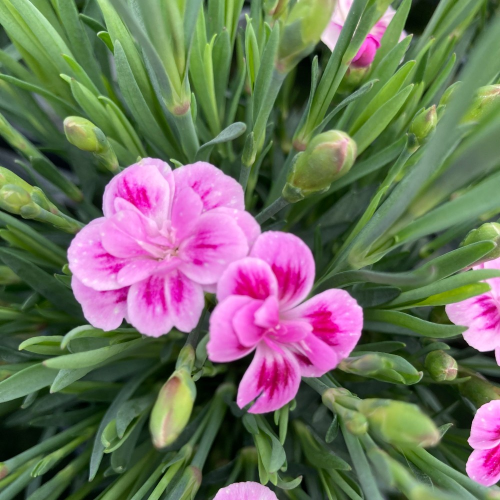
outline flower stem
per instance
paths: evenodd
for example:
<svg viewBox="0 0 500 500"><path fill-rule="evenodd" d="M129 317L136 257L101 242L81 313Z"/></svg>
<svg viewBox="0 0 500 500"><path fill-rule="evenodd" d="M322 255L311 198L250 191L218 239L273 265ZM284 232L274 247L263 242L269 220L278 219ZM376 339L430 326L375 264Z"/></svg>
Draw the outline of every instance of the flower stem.
<svg viewBox="0 0 500 500"><path fill-rule="evenodd" d="M259 213L256 217L257 223L262 224L277 213L288 205L290 203L281 196L277 199L270 205Z"/></svg>

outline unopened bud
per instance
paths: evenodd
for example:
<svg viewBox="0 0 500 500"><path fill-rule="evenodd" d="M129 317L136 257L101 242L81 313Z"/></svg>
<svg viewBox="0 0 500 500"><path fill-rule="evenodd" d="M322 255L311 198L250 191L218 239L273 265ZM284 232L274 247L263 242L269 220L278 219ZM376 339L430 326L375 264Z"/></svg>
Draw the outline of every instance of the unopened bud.
<svg viewBox="0 0 500 500"><path fill-rule="evenodd" d="M18 185L10 184L5 184L0 190L0 208L10 213L18 215L21 213L21 209L26 206L34 205L30 195L27 191Z"/></svg>
<svg viewBox="0 0 500 500"><path fill-rule="evenodd" d="M188 466L185 470L182 476L177 484L174 488L170 497L171 498L175 498L179 500L194 500L195 497L200 487L202 479L202 475L199 468L192 466Z"/></svg>
<svg viewBox="0 0 500 500"><path fill-rule="evenodd" d="M75 116L69 116L64 121L64 129L67 140L79 149L83 151L91 152L103 162L106 168L112 171L116 171L119 167L117 159L112 147L104 133L90 121L84 118Z"/></svg>
<svg viewBox="0 0 500 500"><path fill-rule="evenodd" d="M418 383L422 377L422 373L417 370L413 365L403 358L393 354L373 352L354 357L347 358L340 363L338 368L345 372L367 377L391 383L399 383L408 385Z"/></svg>
<svg viewBox="0 0 500 500"><path fill-rule="evenodd" d="M349 172L356 158L357 146L353 139L345 133L340 131L329 131L318 135L312 139L304 152L297 155L282 195L289 203L294 203L312 194L327 190L333 182Z"/></svg>
<svg viewBox="0 0 500 500"><path fill-rule="evenodd" d="M442 350L437 350L429 353L425 360L425 366L432 379L438 382L451 381L456 379L458 371L458 365L455 359Z"/></svg>
<svg viewBox="0 0 500 500"><path fill-rule="evenodd" d="M278 52L277 69L282 73L287 73L302 59L311 53L320 40L323 32L330 21L337 0L301 0L294 5L285 23L283 30Z"/></svg>
<svg viewBox="0 0 500 500"><path fill-rule="evenodd" d="M370 431L374 433L380 439L389 443L401 446L422 446L424 447L436 445L439 441L440 437L439 431L434 422L415 405L399 401L383 399L365 399L360 404L358 410L365 415L368 421Z"/></svg>
<svg viewBox="0 0 500 500"><path fill-rule="evenodd" d="M409 131L415 138L418 146L424 145L434 131L437 125L438 117L435 104L427 109L422 109L414 118L409 127Z"/></svg>
<svg viewBox="0 0 500 500"><path fill-rule="evenodd" d="M7 184L16 185L22 188L30 194L32 193L33 187L13 172L3 167L0 167L0 187L1 187Z"/></svg>
<svg viewBox="0 0 500 500"><path fill-rule="evenodd" d="M486 114L500 104L500 85L491 85L482 87L478 90L471 106L462 121L465 123L478 121Z"/></svg>
<svg viewBox="0 0 500 500"><path fill-rule="evenodd" d="M447 89L442 96L440 101L439 104L441 106L446 106L451 100L453 96L461 85L463 83L459 81L447 88Z"/></svg>
<svg viewBox="0 0 500 500"><path fill-rule="evenodd" d="M184 368L180 368L174 372L161 389L155 404L152 410L150 420L150 430L152 437L154 446L159 449L164 448L173 443L184 429L189 421L196 397L196 387L192 379L189 371Z"/></svg>
<svg viewBox="0 0 500 500"><path fill-rule="evenodd" d="M486 223L468 233L463 241L460 245L461 247L475 243L485 241L491 241L497 244L497 247L495 248L481 259L478 263L484 262L495 259L500 257L500 224L492 222L493 223Z"/></svg>
<svg viewBox="0 0 500 500"><path fill-rule="evenodd" d="M479 408L485 404L493 400L500 400L500 388L494 385L478 374L460 367L460 377L471 377L467 380L457 386L461 394L467 399L477 408Z"/></svg>
<svg viewBox="0 0 500 500"><path fill-rule="evenodd" d="M266 13L274 19L278 19L285 13L287 8L288 8L289 0L265 0L264 7Z"/></svg>
<svg viewBox="0 0 500 500"><path fill-rule="evenodd" d="M358 436L365 434L368 430L369 426L367 418L363 414L353 410L348 410L342 414L346 429L352 434Z"/></svg>

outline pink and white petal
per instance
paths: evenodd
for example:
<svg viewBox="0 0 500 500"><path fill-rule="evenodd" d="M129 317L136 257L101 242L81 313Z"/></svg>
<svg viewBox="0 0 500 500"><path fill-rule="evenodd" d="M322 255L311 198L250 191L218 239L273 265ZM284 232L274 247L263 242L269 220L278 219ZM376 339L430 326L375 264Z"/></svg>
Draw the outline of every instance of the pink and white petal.
<svg viewBox="0 0 500 500"><path fill-rule="evenodd" d="M213 500L278 500L276 494L267 487L255 482L241 482L239 483L234 483L226 487L219 490Z"/></svg>
<svg viewBox="0 0 500 500"><path fill-rule="evenodd" d="M274 274L270 266L266 262L255 258L247 257L230 264L220 278L217 287L217 297L219 301L223 300L227 297L233 295L241 295L250 297L260 300L264 300L271 296L277 296L278 290L278 283Z"/></svg>
<svg viewBox="0 0 500 500"><path fill-rule="evenodd" d="M251 247L257 238L261 233L261 229L259 225L253 216L249 212L240 210L223 207L220 207L213 210L212 209L212 213L223 213L230 216L235 220L246 236L250 247Z"/></svg>
<svg viewBox="0 0 500 500"><path fill-rule="evenodd" d="M281 320L279 325L273 329L273 332L269 334L273 340L279 343L287 344L287 346L297 343L307 338L312 331L311 325L303 321L285 320Z"/></svg>
<svg viewBox="0 0 500 500"><path fill-rule="evenodd" d="M255 312L254 318L256 325L265 328L274 328L278 326L280 322L279 312L279 303L275 295L270 295Z"/></svg>
<svg viewBox="0 0 500 500"><path fill-rule="evenodd" d="M72 241L68 250L68 255L69 267L72 273L85 285L99 291L115 290L124 287L117 280L118 272L124 267L128 260L115 257L105 250L102 244L100 231L105 218L97 219L77 233Z"/></svg>
<svg viewBox="0 0 500 500"><path fill-rule="evenodd" d="M237 396L238 407L243 408L255 399L253 406L249 409L249 413L265 413L278 410L293 399L297 394L300 383L300 368L294 356L286 350L279 352L271 348L265 342L261 342L257 347L254 357L240 383Z"/></svg>
<svg viewBox="0 0 500 500"><path fill-rule="evenodd" d="M203 205L199 196L195 193L193 189L188 186L184 186L184 187L176 189L173 200L171 214L171 224L174 231L175 237L178 241L185 239L193 230L203 210Z"/></svg>
<svg viewBox="0 0 500 500"><path fill-rule="evenodd" d="M359 68L365 68L371 65L375 57L377 51L380 46L379 40L372 35L368 35L364 41L360 49L352 61L352 66Z"/></svg>
<svg viewBox="0 0 500 500"><path fill-rule="evenodd" d="M188 333L194 329L198 323L205 304L202 286L193 282L180 272L176 270L165 276L167 303L173 324L177 329L183 332Z"/></svg>
<svg viewBox="0 0 500 500"><path fill-rule="evenodd" d="M492 400L479 408L476 413L472 423L470 437L468 441L470 446L475 449L489 449L500 445L500 400Z"/></svg>
<svg viewBox="0 0 500 500"><path fill-rule="evenodd" d="M113 178L105 189L103 200L103 209L105 217L110 217L116 213L115 199L120 198L126 200L139 210L144 216L155 220L158 223L167 218L169 213L171 192L169 184L160 172L157 167L148 163L138 163L127 168Z"/></svg>
<svg viewBox="0 0 500 500"><path fill-rule="evenodd" d="M122 288L117 290L105 291L97 291L84 285L79 279L73 276L71 286L76 299L81 305L85 317L90 324L105 331L110 331L119 328L126 316L128 288Z"/></svg>
<svg viewBox="0 0 500 500"><path fill-rule="evenodd" d="M199 219L190 236L179 244L178 256L182 262L178 269L194 281L202 285L216 283L229 264L248 255L248 244L245 236L234 220L225 215L219 214L205 213Z"/></svg>
<svg viewBox="0 0 500 500"><path fill-rule="evenodd" d="M117 282L122 286L129 286L144 280L157 273L160 265L160 261L150 258L130 259L118 273Z"/></svg>
<svg viewBox="0 0 500 500"><path fill-rule="evenodd" d="M487 487L492 486L500 480L500 445L493 448L485 450L474 450L467 461L466 470L469 477L473 480L482 485Z"/></svg>
<svg viewBox="0 0 500 500"><path fill-rule="evenodd" d="M323 375L336 367L340 360L335 350L313 334L310 334L304 339L288 347L296 357L301 369L301 375L305 377L318 377Z"/></svg>
<svg viewBox="0 0 500 500"><path fill-rule="evenodd" d="M313 329L312 333L327 345L333 348L337 355L339 361L349 355L359 341L363 325L363 311L354 298L350 296L348 292L338 289L332 289L321 293L286 313L283 317L287 319L300 319L309 323Z"/></svg>
<svg viewBox="0 0 500 500"><path fill-rule="evenodd" d="M218 168L206 162L198 162L174 170L173 175L175 180L176 188L181 188L188 185L200 196L205 212L220 207L232 208L244 211L244 194L241 185L233 178L225 174Z"/></svg>
<svg viewBox="0 0 500 500"><path fill-rule="evenodd" d="M249 256L261 259L269 264L278 282L278 295L282 311L293 307L305 299L311 290L315 276L315 265L312 253L305 243L299 238L290 233L276 232L269 231L262 234L258 237L251 251Z"/></svg>
<svg viewBox="0 0 500 500"><path fill-rule="evenodd" d="M232 323L234 331L235 331L239 341L244 346L250 348L254 348L262 338L267 330L255 324L255 315L262 305L262 301L257 300L253 300L242 307L239 311L235 312Z"/></svg>
<svg viewBox="0 0 500 500"><path fill-rule="evenodd" d="M342 29L342 25L332 20L328 25L324 32L322 33L321 38L322 42L332 51L333 51L338 42Z"/></svg>
<svg viewBox="0 0 500 500"><path fill-rule="evenodd" d="M463 326L468 328L463 334L464 338L468 344L482 352L493 350L500 346L500 314L497 301L490 292L484 294L458 303L452 304L446 306L446 312L451 322L457 325Z"/></svg>
<svg viewBox="0 0 500 500"><path fill-rule="evenodd" d="M217 305L211 315L209 331L210 339L207 345L208 358L212 361L222 363L237 360L249 354L254 349L243 346L240 342L233 326L233 319L237 312L254 300L250 298L242 296L231 296Z"/></svg>
<svg viewBox="0 0 500 500"><path fill-rule="evenodd" d="M166 286L165 276L154 275L143 281L135 284L130 287L127 303L127 313L128 321L141 333L150 336L157 337L167 333L173 328L173 322L167 302L165 286Z"/></svg>

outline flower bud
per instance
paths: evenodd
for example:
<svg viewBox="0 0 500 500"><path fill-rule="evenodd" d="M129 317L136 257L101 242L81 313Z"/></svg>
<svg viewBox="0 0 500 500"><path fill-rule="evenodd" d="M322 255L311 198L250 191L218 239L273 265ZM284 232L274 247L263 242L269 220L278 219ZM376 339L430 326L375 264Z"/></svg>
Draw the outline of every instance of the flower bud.
<svg viewBox="0 0 500 500"><path fill-rule="evenodd" d="M340 131L329 131L318 135L312 139L304 152L297 155L282 195L289 203L294 203L312 194L327 190L333 182L349 172L356 158L357 146L353 139L345 133Z"/></svg>
<svg viewBox="0 0 500 500"><path fill-rule="evenodd" d="M449 87L447 89L442 96L440 101L439 104L441 106L445 106L449 103L459 87L461 86L462 82L458 81Z"/></svg>
<svg viewBox="0 0 500 500"><path fill-rule="evenodd" d="M192 466L188 466L185 470L182 476L172 492L171 498L175 498L179 500L194 500L195 497L200 487L202 479L202 475L199 468Z"/></svg>
<svg viewBox="0 0 500 500"><path fill-rule="evenodd" d="M438 382L448 381L452 381L456 379L458 371L458 365L455 359L442 350L437 350L429 353L425 360L425 366L432 379Z"/></svg>
<svg viewBox="0 0 500 500"><path fill-rule="evenodd" d="M180 368L174 372L161 389L155 404L152 410L150 420L150 430L152 437L154 446L159 449L164 448L171 444L175 441L186 426L190 418L196 397L196 387L192 379L189 371L184 368Z"/></svg>
<svg viewBox="0 0 500 500"><path fill-rule="evenodd" d="M13 172L3 167L0 167L0 188L7 184L14 185L18 186L22 188L30 194L32 193L33 187Z"/></svg>
<svg viewBox="0 0 500 500"><path fill-rule="evenodd" d="M21 209L26 206L35 205L32 200L30 194L23 188L17 185L11 184L5 184L0 190L0 208L10 213L18 215L21 213Z"/></svg>
<svg viewBox="0 0 500 500"><path fill-rule="evenodd" d="M491 85L482 87L478 90L471 106L462 120L465 123L478 121L491 110L500 104L500 85Z"/></svg>
<svg viewBox="0 0 500 500"><path fill-rule="evenodd" d="M421 146L427 141L434 131L437 125L438 119L437 113L435 104L427 109L422 109L414 118L409 127L409 131L416 139L417 146Z"/></svg>
<svg viewBox="0 0 500 500"><path fill-rule="evenodd" d="M353 435L360 436L367 433L369 426L367 418L363 414L356 411L351 410L347 410L342 415L345 425L346 429Z"/></svg>
<svg viewBox="0 0 500 500"><path fill-rule="evenodd" d="M322 34L329 22L337 0L301 0L294 5L285 23L283 30L278 52L278 59L276 65L278 71L282 73L287 73L302 59L310 54L320 40Z"/></svg>
<svg viewBox="0 0 500 500"><path fill-rule="evenodd" d="M460 371L460 377L470 377L469 380L457 385L462 396L469 400L476 408L479 408L485 404L493 400L500 400L500 387L495 386L480 375L471 371L464 369L461 366Z"/></svg>
<svg viewBox="0 0 500 500"><path fill-rule="evenodd" d="M492 222L493 223L486 223L477 228L470 231L460 245L460 247L483 241L491 241L497 244L497 247L495 248L481 259L478 263L484 262L495 259L500 258L500 224Z"/></svg>
<svg viewBox="0 0 500 500"><path fill-rule="evenodd" d="M69 116L64 121L64 129L67 140L79 149L85 151L91 152L102 161L107 169L111 171L116 171L119 167L117 159L112 147L104 133L90 121L84 118L73 116Z"/></svg>
<svg viewBox="0 0 500 500"><path fill-rule="evenodd" d="M436 445L439 441L440 437L439 431L434 422L415 405L399 401L383 399L365 399L360 404L358 410L365 415L368 421L370 431L377 435L380 439L389 443L401 446L422 446L424 447Z"/></svg>
<svg viewBox="0 0 500 500"><path fill-rule="evenodd" d="M287 8L288 8L289 0L265 0L264 7L266 13L274 19L278 19L285 13Z"/></svg>

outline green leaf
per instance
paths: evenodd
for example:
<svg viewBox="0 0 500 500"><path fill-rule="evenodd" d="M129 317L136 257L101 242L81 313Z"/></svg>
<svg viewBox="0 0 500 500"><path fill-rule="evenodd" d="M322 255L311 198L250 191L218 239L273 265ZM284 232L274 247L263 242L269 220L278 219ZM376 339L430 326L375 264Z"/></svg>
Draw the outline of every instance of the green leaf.
<svg viewBox="0 0 500 500"><path fill-rule="evenodd" d="M14 374L0 383L0 403L20 398L50 385L55 379L57 372L46 367L41 364L36 365L26 368Z"/></svg>
<svg viewBox="0 0 500 500"><path fill-rule="evenodd" d="M244 134L246 130L246 125L242 122L237 122L230 125L225 129L216 137L210 141L202 145L199 149L196 155L196 161L208 161L212 150L216 145L232 141Z"/></svg>
<svg viewBox="0 0 500 500"><path fill-rule="evenodd" d="M61 342L64 336L53 335L55 336L50 336L32 337L26 340L19 345L18 349L41 354L50 355L57 355L61 354Z"/></svg>

